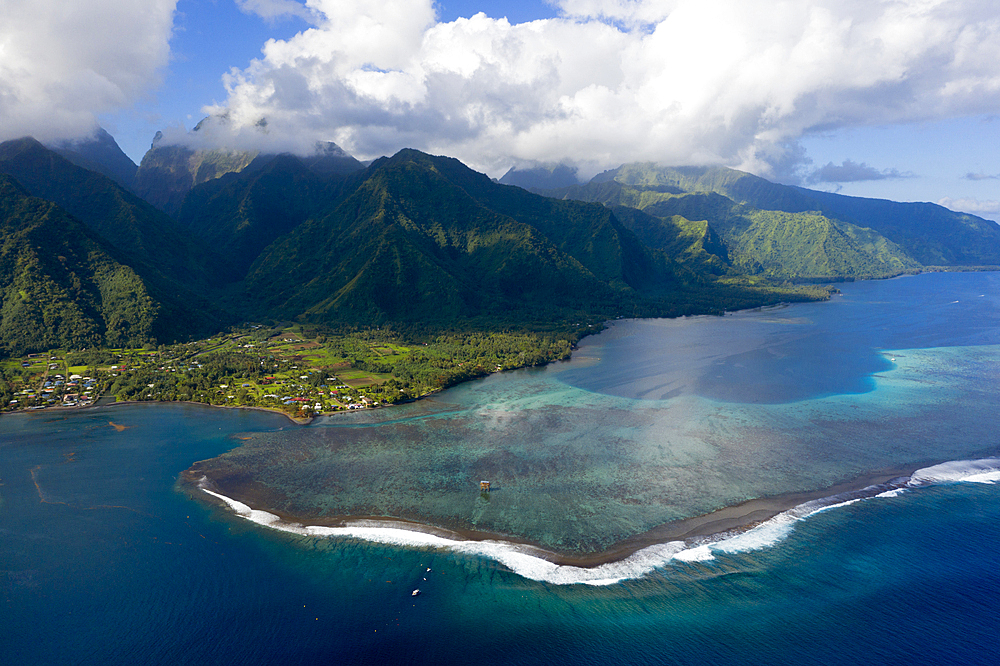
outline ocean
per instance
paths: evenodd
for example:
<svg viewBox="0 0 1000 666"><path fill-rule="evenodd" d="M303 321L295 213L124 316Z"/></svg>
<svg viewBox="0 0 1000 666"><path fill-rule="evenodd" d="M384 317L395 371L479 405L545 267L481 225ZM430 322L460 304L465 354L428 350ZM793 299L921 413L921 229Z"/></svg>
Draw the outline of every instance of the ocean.
<svg viewBox="0 0 1000 666"><path fill-rule="evenodd" d="M709 317L614 322L605 332L585 339L570 362L491 376L410 405L322 419L302 428L275 414L180 404L134 404L0 417L0 664L272 663L725 664L992 663L1000 625L1000 438L996 426L1000 394L1000 274L936 274L846 285L832 301ZM763 512L753 526L677 535L661 527L757 500ZM591 568L573 564L593 559L631 539L629 551ZM414 523L395 525L375 520L340 526L342 515L394 517ZM423 522L450 529L446 532L399 530ZM494 491L483 497L479 479L490 478ZM486 540L457 539L473 532Z"/></svg>

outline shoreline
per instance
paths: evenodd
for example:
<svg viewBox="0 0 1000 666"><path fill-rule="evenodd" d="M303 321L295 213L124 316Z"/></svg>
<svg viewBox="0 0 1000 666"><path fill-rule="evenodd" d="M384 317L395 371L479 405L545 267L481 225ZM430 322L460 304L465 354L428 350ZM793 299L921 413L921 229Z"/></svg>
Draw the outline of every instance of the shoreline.
<svg viewBox="0 0 1000 666"><path fill-rule="evenodd" d="M256 406L232 405L217 405L193 401L135 400L117 401L99 404L99 399L90 404L69 406L62 405L39 408L33 408L20 409L3 412L10 415L40 413L81 411L124 405L137 405L152 404L159 405L182 404L197 405L212 408L261 411L282 415L297 425L308 426L317 417L303 418L295 417L280 409Z"/></svg>
<svg viewBox="0 0 1000 666"><path fill-rule="evenodd" d="M461 543L480 543L489 542L505 544L556 565L589 569L620 562L645 549L670 543L683 543L690 547L744 533L784 513L810 503L818 503L816 510L839 503L874 497L881 493L905 487L917 471L932 466L936 463L911 464L870 472L850 480L812 491L801 491L749 500L721 508L709 513L668 522L627 538L602 551L590 553L560 552L515 536L467 529L446 528L411 520L382 516L299 516L258 505L245 504L246 493L225 494L196 468L197 463L180 474L180 480L193 498L217 504L235 512L223 497L248 507L254 512L262 512L275 517L279 525L295 528L327 528L378 527L424 534Z"/></svg>

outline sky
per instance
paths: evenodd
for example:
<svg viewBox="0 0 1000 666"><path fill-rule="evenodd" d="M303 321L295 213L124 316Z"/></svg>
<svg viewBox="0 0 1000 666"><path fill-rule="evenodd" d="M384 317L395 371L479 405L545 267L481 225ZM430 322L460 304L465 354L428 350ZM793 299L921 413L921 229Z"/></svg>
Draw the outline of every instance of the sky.
<svg viewBox="0 0 1000 666"><path fill-rule="evenodd" d="M513 167L562 162L576 167L581 179L630 161L650 161L668 165L724 165L749 171L773 180L851 195L930 202L1000 220L1000 4L993 0L478 0L79 0L0 0L0 141L31 134L43 142L85 136L100 124L138 164L158 130L167 142L308 153L318 141L333 141L362 160L410 148L453 157L496 178ZM214 119L196 134L190 131L206 115Z"/></svg>

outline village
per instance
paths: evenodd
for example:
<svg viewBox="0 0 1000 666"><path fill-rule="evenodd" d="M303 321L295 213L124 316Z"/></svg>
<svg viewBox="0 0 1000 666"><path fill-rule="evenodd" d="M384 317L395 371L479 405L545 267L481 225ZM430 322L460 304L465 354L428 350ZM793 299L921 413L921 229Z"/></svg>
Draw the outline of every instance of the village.
<svg viewBox="0 0 1000 666"><path fill-rule="evenodd" d="M231 407L248 407L275 410L299 420L336 412L369 409L415 399L459 382L506 369L535 365L567 357L572 347L571 337L530 334L455 334L416 344L402 344L391 332L367 331L339 335L295 325L276 328L250 323L227 334L193 342L131 349L50 350L0 361L0 411L76 408L127 401L184 401Z"/></svg>

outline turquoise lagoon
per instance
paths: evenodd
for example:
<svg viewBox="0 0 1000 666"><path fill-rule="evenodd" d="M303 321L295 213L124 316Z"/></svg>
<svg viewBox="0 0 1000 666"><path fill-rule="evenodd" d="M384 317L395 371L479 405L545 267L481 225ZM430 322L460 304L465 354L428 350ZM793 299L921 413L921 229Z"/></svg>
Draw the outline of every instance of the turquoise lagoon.
<svg viewBox="0 0 1000 666"><path fill-rule="evenodd" d="M990 663L1000 624L1000 507L997 417L1000 358L1000 275L938 274L846 285L832 301L714 317L616 322L583 342L569 363L491 376L408 406L321 419L303 428L272 414L184 405L121 405L71 412L3 416L0 423L0 663L457 663L747 664L862 663L900 658L912 663ZM754 529L681 537L658 528L756 499L761 521ZM344 515L392 518L449 529L430 534L372 520L341 525ZM570 566L573 557L604 562L596 567ZM490 479L494 492L480 494L479 479ZM178 480L190 465L195 484Z"/></svg>

